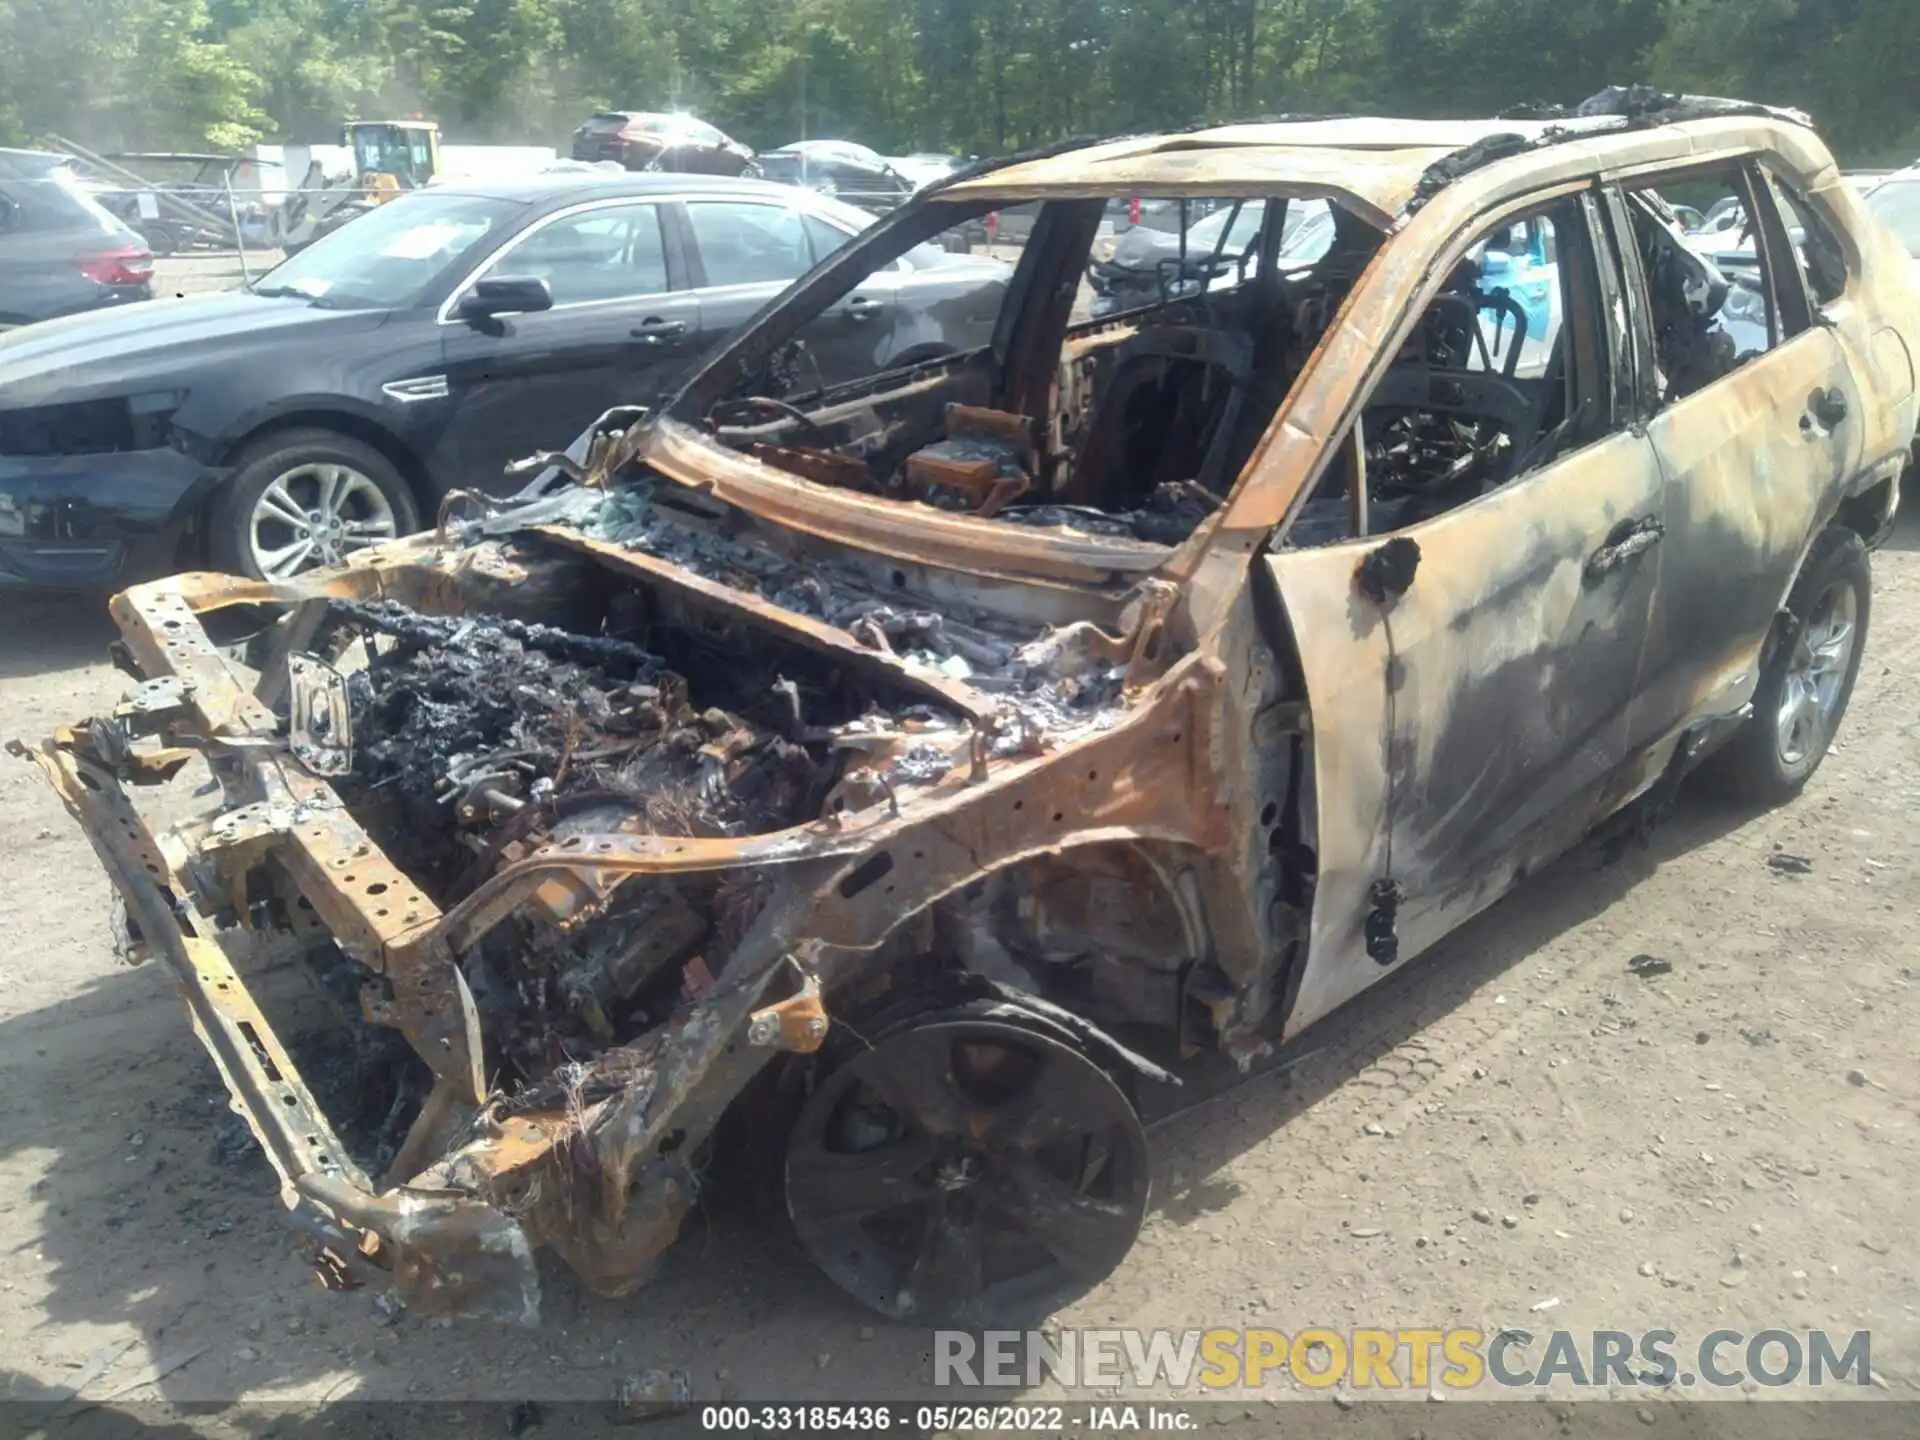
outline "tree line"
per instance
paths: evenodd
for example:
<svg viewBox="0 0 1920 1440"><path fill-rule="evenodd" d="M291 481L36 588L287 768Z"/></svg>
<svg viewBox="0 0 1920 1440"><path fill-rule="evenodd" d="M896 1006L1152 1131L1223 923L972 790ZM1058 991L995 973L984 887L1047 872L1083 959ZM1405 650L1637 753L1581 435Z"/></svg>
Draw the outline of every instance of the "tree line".
<svg viewBox="0 0 1920 1440"><path fill-rule="evenodd" d="M889 153L932 149L988 155L1070 136L1120 133L1274 114L1485 115L1528 102L1569 103L1617 81L1740 96L1807 109L1849 165L1890 165L1920 160L1920 110L1911 67L1920 0L0 0L0 144L24 145L53 132L105 149L235 149L255 140L334 141L342 119L427 116L453 141L564 145L586 114L609 109L688 109L760 149L808 136L857 139Z"/></svg>

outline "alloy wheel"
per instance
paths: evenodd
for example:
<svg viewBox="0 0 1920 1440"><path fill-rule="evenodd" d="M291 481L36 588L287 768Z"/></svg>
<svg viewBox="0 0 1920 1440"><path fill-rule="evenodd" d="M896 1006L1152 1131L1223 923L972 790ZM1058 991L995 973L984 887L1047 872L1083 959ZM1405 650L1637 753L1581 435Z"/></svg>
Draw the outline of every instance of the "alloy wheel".
<svg viewBox="0 0 1920 1440"><path fill-rule="evenodd" d="M370 477L348 465L330 462L313 462L290 468L267 485L256 502L247 527L251 556L259 572L268 579L285 579L311 568L341 563L350 553L397 537L400 529L391 503Z"/></svg>
<svg viewBox="0 0 1920 1440"><path fill-rule="evenodd" d="M1818 756L1831 736L1837 708L1849 673L1857 632L1857 597L1853 585L1841 580L1823 591L1809 618L1795 638L1782 683L1776 722L1776 743L1781 764L1795 768Z"/></svg>
<svg viewBox="0 0 1920 1440"><path fill-rule="evenodd" d="M1103 1279L1126 1256L1144 1219L1149 1177L1145 1134L1128 1098L1099 1066L1070 1045L1011 1023L967 1019L925 1023L889 1034L826 1078L804 1107L789 1144L786 1172L787 1206L802 1244L828 1277L864 1304L891 1317L925 1323L971 1323L1044 1313Z"/></svg>

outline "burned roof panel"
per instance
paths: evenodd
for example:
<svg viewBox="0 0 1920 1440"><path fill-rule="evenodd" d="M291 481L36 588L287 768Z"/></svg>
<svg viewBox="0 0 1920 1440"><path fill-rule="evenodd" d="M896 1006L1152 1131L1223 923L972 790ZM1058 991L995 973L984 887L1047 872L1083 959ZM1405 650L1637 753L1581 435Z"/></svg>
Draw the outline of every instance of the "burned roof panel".
<svg viewBox="0 0 1920 1440"><path fill-rule="evenodd" d="M1016 163L947 186L942 199L1055 195L1105 196L1132 190L1200 193L1251 186L1300 198L1330 199L1383 225L1413 196L1424 172L1449 155L1498 133L1523 133L1529 141L1544 138L1552 127L1544 123L1512 121L1422 121L1362 117L1342 119L1252 122L1177 134L1122 139ZM1565 131L1617 128L1618 120L1601 118L1561 125Z"/></svg>
<svg viewBox="0 0 1920 1440"><path fill-rule="evenodd" d="M1543 147L1579 142L1595 159L1615 160L1596 147L1625 146L1660 159L1662 130L1672 137L1664 149L1680 155L1690 147L1679 126L1695 131L1705 124L1718 139L1735 126L1756 146L1785 126L1803 130L1811 123L1803 113L1721 98L1668 94L1645 87L1613 87L1572 108L1546 107L1504 118L1448 120L1359 117L1245 122L1170 134L1126 137L1012 163L948 184L940 199L1090 196L1142 192L1201 194L1253 187L1269 193L1333 200L1382 225L1463 175Z"/></svg>
<svg viewBox="0 0 1920 1440"><path fill-rule="evenodd" d="M1253 189L1303 199L1333 200L1383 228L1412 192L1422 172L1449 152L1442 147L1385 151L1345 151L1330 149L1211 145L1202 143L1090 161L1085 152L1016 166L951 187L942 198L965 200L989 196L1006 199L1054 196L1101 198L1137 191L1200 194Z"/></svg>

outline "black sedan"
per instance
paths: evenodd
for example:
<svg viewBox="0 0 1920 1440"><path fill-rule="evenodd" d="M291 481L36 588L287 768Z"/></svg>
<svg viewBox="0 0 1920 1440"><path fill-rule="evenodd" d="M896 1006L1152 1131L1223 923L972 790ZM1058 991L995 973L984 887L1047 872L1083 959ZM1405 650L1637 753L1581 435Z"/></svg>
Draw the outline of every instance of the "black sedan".
<svg viewBox="0 0 1920 1440"><path fill-rule="evenodd" d="M751 172L755 156L752 149L713 126L686 114L613 111L592 116L573 133L571 158L585 162L616 161L629 170L740 176Z"/></svg>
<svg viewBox="0 0 1920 1440"><path fill-rule="evenodd" d="M839 140L797 141L758 156L758 171L766 178L829 194L881 213L901 203L919 187L884 158L866 146Z"/></svg>
<svg viewBox="0 0 1920 1440"><path fill-rule="evenodd" d="M0 150L0 330L34 321L151 298L152 255L146 241L99 204L80 184L64 156L32 151Z"/></svg>
<svg viewBox="0 0 1920 1440"><path fill-rule="evenodd" d="M752 180L605 173L538 176L510 184L421 190L376 209L267 273L249 289L169 300L26 327L0 337L0 585L70 588L120 585L145 573L198 563L258 577L281 578L417 527L450 487L504 491L508 462L568 442L611 406L652 401L694 359L871 221L830 197ZM988 343L1009 267L925 246L870 280L811 325L793 362L825 384Z"/></svg>

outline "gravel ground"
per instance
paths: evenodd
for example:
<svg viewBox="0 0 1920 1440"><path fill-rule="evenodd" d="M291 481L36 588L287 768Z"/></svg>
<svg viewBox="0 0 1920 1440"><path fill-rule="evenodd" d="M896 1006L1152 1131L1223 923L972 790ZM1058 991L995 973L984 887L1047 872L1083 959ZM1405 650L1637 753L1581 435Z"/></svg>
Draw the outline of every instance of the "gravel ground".
<svg viewBox="0 0 1920 1440"><path fill-rule="evenodd" d="M1841 743L1798 804L1756 816L1691 795L1649 843L1608 865L1591 847L1570 856L1302 1042L1285 1067L1221 1093L1156 1132L1156 1205L1140 1244L1116 1276L1058 1318L1061 1325L1335 1327L1669 1328L1695 1340L1718 1327L1870 1329L1881 1391L1920 1400L1915 1234L1920 1086L1912 1049L1920 762L1920 526L1908 522L1876 559L1875 627ZM682 1368L700 1400L931 1394L928 1332L877 1323L742 1212L697 1213L654 1284L626 1302L593 1300L553 1270L538 1332L383 1317L370 1290L334 1296L315 1289L264 1162L216 1153L225 1098L156 965L129 969L114 957L108 888L86 844L28 765L0 761L0 917L14 954L0 977L0 1235L0 1374L16 1398L68 1393L117 1406L156 1399L226 1424L260 1401L333 1398L604 1399L647 1366ZM97 605L16 602L0 651L0 735L31 737L111 703L124 684L99 658L111 631ZM1627 965L1642 953L1670 961L1670 973L1640 979ZM1617 1413L1654 1420L1643 1393Z"/></svg>
<svg viewBox="0 0 1920 1440"><path fill-rule="evenodd" d="M163 257L156 259L154 285L156 297L179 296L237 287L249 276L256 278L280 261L280 252L276 250L254 250L247 253L244 260L237 252L203 251L186 255Z"/></svg>

